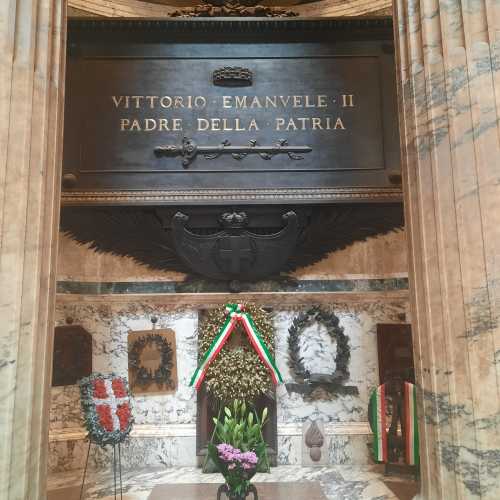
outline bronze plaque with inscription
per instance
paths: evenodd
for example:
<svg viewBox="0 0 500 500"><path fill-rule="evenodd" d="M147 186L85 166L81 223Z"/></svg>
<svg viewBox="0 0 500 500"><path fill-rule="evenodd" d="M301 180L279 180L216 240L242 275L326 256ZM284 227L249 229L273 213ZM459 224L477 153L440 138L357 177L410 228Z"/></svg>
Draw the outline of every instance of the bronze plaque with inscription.
<svg viewBox="0 0 500 500"><path fill-rule="evenodd" d="M399 160L393 55L390 49L390 31L383 31L381 24L373 37L373 26L366 22L366 31L349 30L334 21L283 20L279 20L280 37L273 28L277 21L184 21L132 22L78 21L71 22L66 99L63 199L64 203L122 203L187 204L224 201L225 191L238 201L276 202L301 201L300 193L305 193L304 202L335 202L335 193L347 193L347 199L396 199L400 188L391 184L391 175L400 170Z"/></svg>

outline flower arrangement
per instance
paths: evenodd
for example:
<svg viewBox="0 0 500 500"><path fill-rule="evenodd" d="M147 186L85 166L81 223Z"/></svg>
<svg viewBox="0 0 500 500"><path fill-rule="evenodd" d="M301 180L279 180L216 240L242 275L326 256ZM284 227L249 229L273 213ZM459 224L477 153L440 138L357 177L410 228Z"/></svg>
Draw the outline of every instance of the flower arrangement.
<svg viewBox="0 0 500 500"><path fill-rule="evenodd" d="M261 395L271 393L272 383L269 372L250 343L246 334L242 331L242 327L238 325L237 330L242 337L241 345L233 346L227 341L223 346L217 356L207 369L204 381L207 391L219 401L227 402L236 399L253 401ZM226 306L221 306L208 313L207 317L200 325L199 342L200 363L204 354L208 351L219 333L227 317ZM255 305L245 303L244 308L251 316L270 355L274 357L274 345L275 331L270 317L268 313Z"/></svg>
<svg viewBox="0 0 500 500"><path fill-rule="evenodd" d="M79 382L82 408L86 425L89 432L89 437L91 441L101 446L109 444L114 445L123 441L131 432L133 421L131 410L129 393L126 380L112 373L110 374L93 373L88 377L83 378Z"/></svg>
<svg viewBox="0 0 500 500"><path fill-rule="evenodd" d="M232 408L224 407L224 419L214 418L215 428L212 441L208 446L209 455L226 480L225 489L230 499L245 499L247 492L251 489L250 480L257 471L269 471L269 464L266 451L266 445L263 438L262 431L267 419L267 408L264 409L260 418L254 410L248 408L244 401L234 400Z"/></svg>

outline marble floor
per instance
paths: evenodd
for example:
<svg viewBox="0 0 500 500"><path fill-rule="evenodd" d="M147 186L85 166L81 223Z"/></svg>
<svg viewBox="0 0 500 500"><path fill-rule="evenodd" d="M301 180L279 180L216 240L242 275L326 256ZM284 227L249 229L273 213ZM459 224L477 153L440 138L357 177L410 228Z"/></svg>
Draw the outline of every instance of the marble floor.
<svg viewBox="0 0 500 500"><path fill-rule="evenodd" d="M405 478L384 476L382 466L344 466L316 467L282 466L272 468L270 474L256 474L252 482L318 482L326 498L332 500L411 500L418 490L418 484L410 478ZM205 483L222 483L220 474L203 474L200 469L191 467L177 467L124 471L122 475L124 500L147 500L155 485ZM82 475L82 471L73 471L49 475L48 500L78 500ZM83 499L88 500L104 499L113 500L113 477L111 473L97 472L89 472L87 478ZM186 498L176 499L170 497L169 500L190 500Z"/></svg>

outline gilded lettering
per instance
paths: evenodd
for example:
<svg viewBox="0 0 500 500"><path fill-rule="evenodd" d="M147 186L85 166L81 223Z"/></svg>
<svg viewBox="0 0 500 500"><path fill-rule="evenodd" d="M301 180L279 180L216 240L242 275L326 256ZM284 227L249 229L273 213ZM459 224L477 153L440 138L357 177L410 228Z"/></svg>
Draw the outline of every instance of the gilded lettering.
<svg viewBox="0 0 500 500"><path fill-rule="evenodd" d="M125 118L122 118L120 121L120 129L121 131L125 131L126 129L126 127L128 127L130 123L130 120Z"/></svg>
<svg viewBox="0 0 500 500"><path fill-rule="evenodd" d="M198 118L197 121L198 124L197 129L199 131L206 131L208 130L210 126L210 122L206 119L202 118Z"/></svg>
<svg viewBox="0 0 500 500"><path fill-rule="evenodd" d="M342 95L342 107L354 107L354 95L352 94L347 94L349 95L343 94Z"/></svg>
<svg viewBox="0 0 500 500"><path fill-rule="evenodd" d="M279 96L280 101L283 107L287 107L290 100L291 96Z"/></svg>
<svg viewBox="0 0 500 500"><path fill-rule="evenodd" d="M241 119L237 118L235 120L235 130L238 131L245 131L245 128L240 126L240 120Z"/></svg>
<svg viewBox="0 0 500 500"><path fill-rule="evenodd" d="M194 105L196 108L201 109L206 107L206 99L202 96L196 96L194 100Z"/></svg>
<svg viewBox="0 0 500 500"><path fill-rule="evenodd" d="M141 126L140 128L139 120L135 119L132 122L132 123L129 130L132 131L141 131Z"/></svg>
<svg viewBox="0 0 500 500"><path fill-rule="evenodd" d="M159 121L159 126L158 130L161 131L169 131L168 122L168 120L164 118L160 118Z"/></svg>
<svg viewBox="0 0 500 500"><path fill-rule="evenodd" d="M254 107L262 108L262 104L260 102L259 98L256 96L254 96L250 105L250 108L256 108Z"/></svg>
<svg viewBox="0 0 500 500"><path fill-rule="evenodd" d="M251 119L248 129L248 131L254 130L257 131L259 130L259 128L257 124L255 119Z"/></svg>
<svg viewBox="0 0 500 500"><path fill-rule="evenodd" d="M297 128L293 119L291 118L290 118L286 128L287 132L288 131L292 128L294 129L292 130L297 130Z"/></svg>
<svg viewBox="0 0 500 500"><path fill-rule="evenodd" d="M343 123L340 117L338 117L335 124L334 129L335 130L340 129L345 130L344 124Z"/></svg>
<svg viewBox="0 0 500 500"><path fill-rule="evenodd" d="M144 121L144 131L146 131L147 132L156 130L157 127L157 123L155 119L151 118L146 118Z"/></svg>
<svg viewBox="0 0 500 500"><path fill-rule="evenodd" d="M316 107L316 104L310 102L310 97L311 96L307 95L305 97L305 105L303 105L307 108Z"/></svg>
<svg viewBox="0 0 500 500"><path fill-rule="evenodd" d="M154 109L155 105L155 101L159 99L159 96L145 96L146 99L149 100L149 105L150 109Z"/></svg>
<svg viewBox="0 0 500 500"><path fill-rule="evenodd" d="M247 107L247 96L235 96L236 109L237 108L241 108L246 109Z"/></svg>
<svg viewBox="0 0 500 500"><path fill-rule="evenodd" d="M318 107L321 108L326 108L327 106L327 96L325 95L318 95Z"/></svg>
<svg viewBox="0 0 500 500"><path fill-rule="evenodd" d="M172 98L169 96L163 96L160 100L160 106L164 108L170 108L172 105Z"/></svg>
<svg viewBox="0 0 500 500"><path fill-rule="evenodd" d="M221 130L220 125L221 120L218 118L213 118L210 120L211 124L211 130L214 131L219 131Z"/></svg>
<svg viewBox="0 0 500 500"><path fill-rule="evenodd" d="M277 96L266 96L265 99L265 104L266 108L272 107L277 108Z"/></svg>
<svg viewBox="0 0 500 500"><path fill-rule="evenodd" d="M135 96L130 96L132 100L135 100L135 108L137 109L141 107L141 102L143 98L144 100L144 96L140 95L133 95Z"/></svg>
<svg viewBox="0 0 500 500"><path fill-rule="evenodd" d="M177 118L173 118L175 119L172 119L172 131L182 131L182 119Z"/></svg>
<svg viewBox="0 0 500 500"><path fill-rule="evenodd" d="M305 130L306 124L307 123L309 123L309 118L303 118L301 117L296 119L301 123L301 130Z"/></svg>
<svg viewBox="0 0 500 500"><path fill-rule="evenodd" d="M119 96L118 100L117 97L118 96L111 96L116 108L118 108L120 104L124 98L124 96Z"/></svg>
<svg viewBox="0 0 500 500"><path fill-rule="evenodd" d="M314 117L310 120L312 120L312 128L313 130L320 129L318 130L323 130L323 128L321 124L321 118L315 117Z"/></svg>

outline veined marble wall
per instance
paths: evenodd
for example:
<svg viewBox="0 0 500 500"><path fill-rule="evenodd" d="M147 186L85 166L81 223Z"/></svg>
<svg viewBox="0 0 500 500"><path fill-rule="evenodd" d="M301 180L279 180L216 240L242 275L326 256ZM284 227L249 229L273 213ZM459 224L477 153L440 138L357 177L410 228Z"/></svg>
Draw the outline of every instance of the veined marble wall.
<svg viewBox="0 0 500 500"><path fill-rule="evenodd" d="M113 372L128 376L127 335L129 330L151 329L150 319L153 314L159 318L158 328L170 327L175 331L177 346L178 388L175 394L134 397L133 404L136 422L132 437L123 448L122 456L124 468L148 465L196 465L196 395L194 389L188 387L189 380L196 366L198 312L195 308L178 310L167 305L123 297L118 301L107 301L98 296L67 296L60 299L57 306L57 325L63 325L67 317L73 318L74 324L80 324L93 335L93 367L95 371ZM338 316L350 340L351 351L350 380L345 384L358 386L359 396L341 395L331 400L308 402L298 393L288 393L283 385L277 391L278 429L278 460L280 464L302 464L302 428L304 420L321 418L325 423L328 464L365 464L371 461L367 445L372 440L367 421L368 392L378 384L378 371L376 337L376 323L401 323L401 315L407 312L406 299L393 302L381 302L337 303L331 306ZM69 470L83 467L87 445L84 441L78 390L75 386L52 388L49 467L51 471ZM288 363L288 329L294 316L305 305L273 310L272 314L276 329L276 360L286 382L293 382ZM315 371L333 372L335 349L323 328L312 328L303 332L304 347L320 360ZM103 468L110 465L111 453L94 448L90 456L90 468Z"/></svg>
<svg viewBox="0 0 500 500"><path fill-rule="evenodd" d="M178 388L175 394L136 397L133 401L136 423L132 436L123 449L123 462L126 467L149 465L197 465L196 448L196 393L187 385L196 366L198 310L232 301L248 301L271 307L276 330L276 360L286 382L294 382L288 366L288 330L295 314L316 304L334 308L350 340L351 350L350 379L345 385L358 386L359 396L342 395L330 400L307 402L300 394L287 392L283 385L277 391L278 435L278 460L280 464L301 464L303 424L309 419L322 419L325 425L327 462L334 464L365 464L371 461L367 447L371 434L367 421L368 392L378 384L376 323L402 323L407 312L406 245L404 231L398 231L356 243L345 249L331 254L316 264L296 271L291 278L296 281L292 287L275 281L259 283L245 293L234 296L224 293L200 293L196 288L180 294L184 274L150 270L129 258L94 252L86 246L81 246L64 236L60 238L58 273L57 325L64 325L68 316L88 330L93 336L93 367L95 371L112 371L128 376L127 334L129 330L151 329L150 317L158 316L158 328L172 328L176 334L178 378ZM82 468L86 452L77 387L52 388L52 400L49 467L52 471ZM303 332L304 350L312 354L316 371L334 372L335 347L324 330L311 328ZM91 453L90 466L94 468L107 467L112 453L96 450ZM210 283L203 283L204 292L214 286Z"/></svg>

